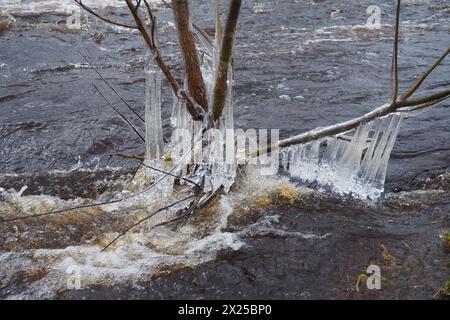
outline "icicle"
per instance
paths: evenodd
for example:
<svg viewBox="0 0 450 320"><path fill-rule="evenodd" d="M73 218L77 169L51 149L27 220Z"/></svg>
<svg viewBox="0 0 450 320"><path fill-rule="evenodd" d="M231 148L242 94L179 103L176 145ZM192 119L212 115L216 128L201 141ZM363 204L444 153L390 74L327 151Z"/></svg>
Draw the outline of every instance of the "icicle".
<svg viewBox="0 0 450 320"><path fill-rule="evenodd" d="M346 149L349 142L337 137L329 137L325 139L326 143L326 147L320 160L320 163L318 171L317 180L320 184L325 185L333 185L336 179L336 169L337 163L342 157Z"/></svg>
<svg viewBox="0 0 450 320"><path fill-rule="evenodd" d="M341 175L342 179L348 179L352 177L359 170L361 162L363 151L366 146L372 123L367 123L369 124L364 124L358 127L351 141L347 146L344 153L337 164L339 170L336 172Z"/></svg>
<svg viewBox="0 0 450 320"><path fill-rule="evenodd" d="M177 126L177 120L180 107L180 100L177 96L176 93L173 93L173 101L170 119L170 126L174 128L178 127Z"/></svg>
<svg viewBox="0 0 450 320"><path fill-rule="evenodd" d="M234 111L233 94L234 76L233 67L230 63L228 70L228 81L227 100L224 109L223 114L224 112L223 121L223 128L226 129L234 129Z"/></svg>
<svg viewBox="0 0 450 320"><path fill-rule="evenodd" d="M157 67L152 58L146 65L144 70L146 79L145 94L145 124L146 156L145 163L148 167L146 169L146 179L153 183L157 182L154 192L165 195L172 193L173 189L174 178L170 176L152 169L150 167L154 168L165 171L172 171L173 163L173 158L169 156L164 156L164 149L162 125L161 114L161 72Z"/></svg>
<svg viewBox="0 0 450 320"><path fill-rule="evenodd" d="M292 176L300 178L306 181L316 181L319 171L319 150L322 139L314 142L307 144L291 147L290 157L288 161L289 163L289 172Z"/></svg>
<svg viewBox="0 0 450 320"><path fill-rule="evenodd" d="M161 115L161 73L154 63L152 58L145 66L146 85L145 92L145 122L146 134L145 134L147 157L149 159L160 159L164 151Z"/></svg>
<svg viewBox="0 0 450 320"><path fill-rule="evenodd" d="M289 157L290 147L289 147L279 150L280 154L280 169L283 171L288 171L289 163Z"/></svg>
<svg viewBox="0 0 450 320"><path fill-rule="evenodd" d="M365 187L365 192L367 193L371 192L378 196L384 191L384 186L388 164L389 158L397 137L402 117L401 115L395 115L394 115L379 119L379 124L375 131L369 146L364 157L358 179L358 183Z"/></svg>
<svg viewBox="0 0 450 320"><path fill-rule="evenodd" d="M359 126L355 131L349 142L344 136L331 137L311 143L291 147L282 154L282 166L293 176L305 181L315 181L324 186L328 186L340 194L351 194L363 198L378 198L384 190L384 185L389 158L397 137L401 121L402 115L393 114ZM326 142L326 148L320 153L321 142Z"/></svg>

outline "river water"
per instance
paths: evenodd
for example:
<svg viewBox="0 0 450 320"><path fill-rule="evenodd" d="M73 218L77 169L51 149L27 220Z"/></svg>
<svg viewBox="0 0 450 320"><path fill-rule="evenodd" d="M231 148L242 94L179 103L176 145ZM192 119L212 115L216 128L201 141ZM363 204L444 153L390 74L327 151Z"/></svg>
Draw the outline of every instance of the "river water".
<svg viewBox="0 0 450 320"><path fill-rule="evenodd" d="M148 230L144 227L129 235L109 252L101 253L102 244L160 202L154 196L142 197L124 203L74 212L60 216L0 224L0 298L331 298L431 298L449 276L448 257L439 235L450 229L450 138L449 103L445 102L429 111L404 121L389 165L385 196L377 202L364 202L328 194L309 186L302 186L281 176L261 179L250 174L240 181L232 194L224 197L204 216L195 217L177 229ZM122 111L126 109L82 57L86 57L139 113L143 114L144 86L143 69L148 53L138 33L107 26L82 13L82 30L67 30L66 23L73 9L69 1L22 1L0 0L0 9L11 13L17 20L11 29L0 30L0 188L0 214L5 217L49 210L113 198L125 193L124 186L136 166L136 162L115 158L108 162L110 154L124 152L143 154L145 146L96 93L92 84L97 85ZM394 12L392 1L262 1L244 1L236 44L235 125L241 128L276 128L285 137L357 116L385 103L388 98ZM447 1L403 1L400 42L400 85L403 90L447 48L450 42L450 7ZM180 75L180 60L170 11L162 8L157 11L161 48L171 67ZM434 72L421 91L424 95L447 88L450 83L450 62L446 61ZM382 273L382 290L355 289L357 278L371 264L379 265ZM211 28L213 24L211 1L192 1L193 16L200 26ZM120 2L96 1L102 4L102 12L125 21L129 17ZM374 3L381 9L381 25L378 30L366 27L367 8ZM170 93L167 87L163 90L164 133L169 136ZM70 283L74 269L81 286L73 289Z"/></svg>

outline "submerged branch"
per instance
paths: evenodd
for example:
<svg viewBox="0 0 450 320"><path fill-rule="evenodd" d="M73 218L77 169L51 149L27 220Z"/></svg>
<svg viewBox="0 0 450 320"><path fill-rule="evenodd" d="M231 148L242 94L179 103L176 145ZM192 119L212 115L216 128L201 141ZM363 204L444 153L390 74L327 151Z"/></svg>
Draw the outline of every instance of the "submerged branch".
<svg viewBox="0 0 450 320"><path fill-rule="evenodd" d="M135 223L131 226L122 232L117 236L103 248L101 252L105 251L114 243L120 238L133 229L149 219L159 213L167 210L181 203L190 199L194 198L196 195L191 195L189 196L184 198L173 203L172 204L157 210L151 214Z"/></svg>
<svg viewBox="0 0 450 320"><path fill-rule="evenodd" d="M171 173L154 167L146 164L144 163L145 157L142 157L130 154L118 153L120 154L116 154L110 155L110 157L114 157L112 156L118 157L140 161L141 163L140 165L150 169L157 172L168 175L175 178L182 180L191 184L198 188L200 190L201 190L201 186L197 183L187 178L183 177L180 175L176 175Z"/></svg>
<svg viewBox="0 0 450 320"><path fill-rule="evenodd" d="M185 158L181 158L178 163L173 166L168 172L167 170L166 175L161 177L150 185L142 190L135 193L126 197L120 199L91 204L83 205L55 211L46 212L44 213L25 216L21 216L9 219L0 219L0 223L12 222L14 221L23 220L31 218L35 218L57 214L59 214L81 209L91 208L106 205L118 203L128 200L146 193L151 190L155 187L168 176L167 173L171 173L176 170L178 166ZM143 165L141 161L139 167ZM189 152L193 151L191 146L191 148ZM196 191L200 193L200 190Z"/></svg>
<svg viewBox="0 0 450 320"><path fill-rule="evenodd" d="M221 12L221 1L219 0L215 0L215 35L216 33L215 39L216 43L215 44L217 49L220 53L220 48L221 44L220 41L222 38L222 31Z"/></svg>

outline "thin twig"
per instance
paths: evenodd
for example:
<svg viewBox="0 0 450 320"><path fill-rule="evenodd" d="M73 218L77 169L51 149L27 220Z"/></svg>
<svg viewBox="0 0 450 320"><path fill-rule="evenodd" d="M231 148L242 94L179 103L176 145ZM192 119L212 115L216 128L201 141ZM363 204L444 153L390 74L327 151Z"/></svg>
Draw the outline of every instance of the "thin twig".
<svg viewBox="0 0 450 320"><path fill-rule="evenodd" d="M109 88L113 91L126 106L129 110L133 112L142 122L145 122L143 118L139 115L129 103L124 99L122 97L112 85L107 81L93 64L84 56L78 51L77 52L97 74L101 79L101 80L105 82Z"/></svg>
<svg viewBox="0 0 450 320"><path fill-rule="evenodd" d="M416 91L424 81L432 72L447 56L450 52L450 46L434 63L434 64L429 67L416 81L400 98L399 100L402 101L407 99L416 92Z"/></svg>
<svg viewBox="0 0 450 320"><path fill-rule="evenodd" d="M222 114L226 101L228 89L228 79L228 69L232 59L236 30L242 2L241 0L230 0L228 15L222 39L220 51L220 56L215 78L211 120L213 126L218 121Z"/></svg>
<svg viewBox="0 0 450 320"><path fill-rule="evenodd" d="M144 194L152 189L158 185L166 177L163 176L149 186L140 191L135 193L131 195L120 199L103 202L93 204L78 206L73 207L65 209L38 214L18 217L4 220L0 220L0 223L3 223L39 217L46 216L63 213L76 210L95 207L100 206L117 203L131 199L140 195ZM174 171L178 164L175 164L169 172ZM190 153L192 150L192 146L191 148ZM180 162L183 160L181 158Z"/></svg>
<svg viewBox="0 0 450 320"><path fill-rule="evenodd" d="M432 105L438 103L434 101L438 101L440 102L446 99L450 96L450 90L445 90L440 92L439 92L423 97L415 98L407 99L409 100L400 101L395 105L395 109L401 111L402 111L401 108L419 106L423 104L428 104Z"/></svg>
<svg viewBox="0 0 450 320"><path fill-rule="evenodd" d="M142 162L141 165L148 168L160 173L162 173L173 177L187 182L193 185L199 189L201 189L200 185L193 181L187 178L177 175L171 173L157 168L146 164L143 162L144 158L129 154L126 154L121 153L117 154L109 155L112 156L121 157L121 158L137 160Z"/></svg>
<svg viewBox="0 0 450 320"><path fill-rule="evenodd" d="M161 70L172 88L173 92L178 96L180 96L186 100L186 106L189 113L190 113L194 120L199 120L203 118L203 113L201 109L190 96L185 90L183 90L179 82L175 79L167 65L161 55L161 54L152 37L152 34L142 20L138 12L134 10L134 6L131 0L125 0L126 3L130 10L142 36L147 45L154 55L154 59L158 66Z"/></svg>
<svg viewBox="0 0 450 320"><path fill-rule="evenodd" d="M156 20L156 18L147 0L144 0L145 5L148 13L149 18L151 22L151 28L152 26L151 34L153 41L155 47L158 47L156 31L157 30L156 25L157 25Z"/></svg>
<svg viewBox="0 0 450 320"><path fill-rule="evenodd" d="M139 225L146 221L157 214L161 212L169 209L179 204L196 196L197 195L191 195L187 197L177 201L165 207L161 208L157 210L151 214L135 223L117 236L102 249L101 252L103 252L106 250L114 243L128 232Z"/></svg>
<svg viewBox="0 0 450 320"><path fill-rule="evenodd" d="M396 16L395 33L393 49L392 66L392 73L391 73L393 84L393 88L392 92L393 96L393 101L394 105L397 101L399 88L398 64L398 48L399 34L400 16L401 0L397 0Z"/></svg>
<svg viewBox="0 0 450 320"><path fill-rule="evenodd" d="M92 84L95 89L101 96L110 107L112 109L119 115L121 119L129 125L132 129L139 137L144 143L145 141L144 137L140 134L136 127L132 124L130 120L129 120L119 111L115 108L103 94L95 85L96 84Z"/></svg>
<svg viewBox="0 0 450 320"><path fill-rule="evenodd" d="M279 148L290 147L288 146L303 144L320 139L325 137L332 136L352 130L358 127L362 124L387 115L397 112L406 111L401 108L418 106L418 108L426 103L429 106L434 105L450 97L450 89L427 96L404 101L400 101L394 104L387 104L373 110L359 117L346 121L325 127L314 129L296 136L290 137L264 148L253 150L249 153L249 157L253 157L270 152Z"/></svg>
<svg viewBox="0 0 450 320"><path fill-rule="evenodd" d="M89 7L84 4L83 4L81 0L72 0L85 10L94 16L105 22L121 27L133 29L138 29L138 27L136 26L120 22L109 18L99 14Z"/></svg>
<svg viewBox="0 0 450 320"><path fill-rule="evenodd" d="M63 213L69 212L71 211L83 209L95 207L111 204L117 203L125 200L129 198L124 198L122 199L114 200L105 202L95 203L97 204L92 204L77 206L65 209L37 214L26 216L21 216L9 219L4 219L0 220L0 223L12 222L32 218L36 218L46 216Z"/></svg>
<svg viewBox="0 0 450 320"><path fill-rule="evenodd" d="M143 163L143 161L140 161L130 180L132 182L136 176Z"/></svg>

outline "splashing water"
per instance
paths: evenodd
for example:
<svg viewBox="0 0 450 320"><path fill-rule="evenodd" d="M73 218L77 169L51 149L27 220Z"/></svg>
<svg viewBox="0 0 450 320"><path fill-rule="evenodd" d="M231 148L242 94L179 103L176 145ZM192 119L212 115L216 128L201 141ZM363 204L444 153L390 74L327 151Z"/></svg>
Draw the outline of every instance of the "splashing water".
<svg viewBox="0 0 450 320"><path fill-rule="evenodd" d="M268 197L282 185L286 185L301 197L309 197L314 194L314 190L300 189L278 177L261 177L249 166L244 179L239 184L239 192L225 195L205 216L195 216L185 224L174 229L167 227L151 228L158 222L168 218L175 213L169 212L148 221L122 238L106 252L101 252L102 247L124 227L175 199L175 195L168 195L163 199L150 193L121 202L91 209L82 210L74 215L69 213L62 216L51 216L42 220L20 222L4 230L6 237L2 250L8 246L19 246L20 250L0 251L0 264L9 267L0 269L1 286L7 286L10 291L1 293L8 299L52 298L74 289L67 285L72 276L68 271L75 268L79 271L81 289L125 283L139 289L141 282L149 281L154 275L179 268L192 267L214 259L221 250L238 250L244 246L247 238L253 235L275 234L279 236L321 240L329 235L316 235L308 231L304 233L288 232L277 227L278 221L269 220L266 224L264 217L254 225L245 226L234 231L223 230L228 226L228 218L240 210L251 211L255 199ZM19 210L22 214L48 211L85 204L87 200L79 198L68 201L64 201L56 197L44 196L23 196L19 193L2 191L1 194L6 201L0 202L0 213L7 218ZM76 233L87 234L81 240L77 240Z"/></svg>

